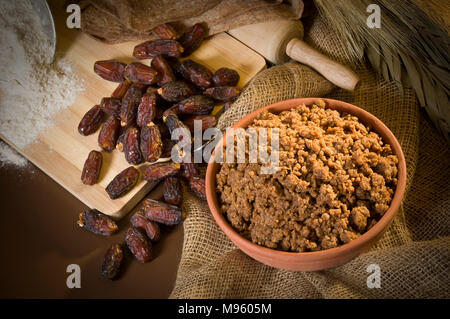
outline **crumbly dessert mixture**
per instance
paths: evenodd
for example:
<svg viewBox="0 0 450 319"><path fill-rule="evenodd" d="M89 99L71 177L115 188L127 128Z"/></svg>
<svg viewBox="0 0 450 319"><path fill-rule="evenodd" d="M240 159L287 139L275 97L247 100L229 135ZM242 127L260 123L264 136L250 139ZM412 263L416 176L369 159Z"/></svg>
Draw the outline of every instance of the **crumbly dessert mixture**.
<svg viewBox="0 0 450 319"><path fill-rule="evenodd" d="M260 174L261 163L248 163L248 153L246 164L224 163L217 175L217 190L221 204L221 210L235 230L245 237L257 244L279 250L298 252L323 250L339 246L357 238L373 226L388 209L396 187L398 158L393 153L389 144L384 144L380 136L361 123L357 117L326 108L322 100L315 105L309 106L302 105L277 115L267 112L261 113L250 127L258 128L279 128L279 168L275 174Z"/></svg>
<svg viewBox="0 0 450 319"><path fill-rule="evenodd" d="M52 64L47 64L50 60L50 42L43 32L37 15L32 8L30 1L24 0L16 0L14 1L0 1L0 129L0 133L17 147L22 149L35 140L40 132L52 125L52 119L55 114L74 103L78 94L82 89L68 62L63 59L57 57ZM8 148L2 146L0 159L6 158L13 159ZM16 165L22 164L24 160L17 156Z"/></svg>

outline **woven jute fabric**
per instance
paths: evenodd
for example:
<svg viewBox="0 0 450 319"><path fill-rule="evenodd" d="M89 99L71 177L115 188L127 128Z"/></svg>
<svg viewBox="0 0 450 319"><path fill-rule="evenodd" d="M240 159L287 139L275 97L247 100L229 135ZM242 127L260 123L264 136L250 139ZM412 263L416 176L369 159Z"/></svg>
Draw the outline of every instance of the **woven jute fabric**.
<svg viewBox="0 0 450 319"><path fill-rule="evenodd" d="M362 80L355 92L347 92L336 88L309 67L294 62L269 68L252 80L235 103L220 118L218 126L222 129L230 126L245 115L256 109L282 100L300 97L327 97L342 100L363 108L381 119L392 131L402 146L407 162L407 189L402 206L385 235L367 252L344 265L332 269L314 272L294 272L272 268L250 258L237 248L217 226L205 202L197 199L190 193L185 194L185 208L187 215L184 225L184 241L182 254L172 298L438 298L450 298L450 152L448 143L437 132L418 105L412 89L404 88L402 93L396 83L387 83L361 61L351 61L339 41L326 26L326 22L317 16L311 24L305 40L322 52L340 62L354 67ZM367 269L370 264L378 264L381 274L381 288L369 288L367 284L368 273Z"/></svg>

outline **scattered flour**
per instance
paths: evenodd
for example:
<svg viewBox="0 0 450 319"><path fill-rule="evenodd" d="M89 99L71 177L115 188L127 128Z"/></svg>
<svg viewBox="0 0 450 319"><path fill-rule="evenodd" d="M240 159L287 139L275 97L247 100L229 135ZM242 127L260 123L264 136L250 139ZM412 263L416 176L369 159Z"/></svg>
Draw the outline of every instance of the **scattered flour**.
<svg viewBox="0 0 450 319"><path fill-rule="evenodd" d="M37 16L28 0L0 0L0 133L20 149L33 142L38 137L39 133L51 125L53 116L61 110L68 107L74 103L79 92L83 90L69 63L57 56L51 66L47 63L50 59L50 46L48 38L43 33ZM0 148L0 159L20 165L25 160L18 155L14 158L8 146L2 144Z"/></svg>
<svg viewBox="0 0 450 319"><path fill-rule="evenodd" d="M20 167L23 167L27 165L28 161L8 145L2 141L0 141L0 167L6 166L8 165L12 165Z"/></svg>

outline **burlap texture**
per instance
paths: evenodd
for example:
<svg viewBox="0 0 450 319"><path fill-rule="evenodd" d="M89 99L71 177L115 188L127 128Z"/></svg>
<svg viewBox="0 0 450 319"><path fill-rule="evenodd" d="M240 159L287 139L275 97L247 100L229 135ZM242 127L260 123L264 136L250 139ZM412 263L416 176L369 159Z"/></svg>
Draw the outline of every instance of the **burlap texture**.
<svg viewBox="0 0 450 319"><path fill-rule="evenodd" d="M315 17L305 40L329 56L349 65L358 65L357 72L361 78L360 86L352 93L337 89L311 69L296 62L270 68L262 72L251 82L231 108L223 114L218 123L220 128L226 128L253 110L278 101L298 97L328 97L345 101L364 108L382 120L393 132L402 146L406 158L408 175L406 195L401 209L382 239L368 252L340 267L319 272L293 272L271 268L252 259L239 250L217 226L205 202L197 199L189 193L185 194L185 208L188 214L184 224L184 238L183 251L172 298L425 298L450 298L450 188L448 184L450 176L450 153L448 144L431 125L420 109L412 90L405 87L403 96L395 83L389 83L378 77L369 67L349 60L345 50L320 17ZM381 271L381 288L369 289L366 282L368 275L366 269L369 264L379 264Z"/></svg>
<svg viewBox="0 0 450 319"><path fill-rule="evenodd" d="M82 31L102 41L109 43L117 43L136 40L151 40L158 37L152 32L153 28L163 23L171 23L179 32L197 23L207 24L209 36L218 33L244 25L276 20L291 19L298 19L303 13L303 0L292 0L288 2L280 0L248 0L244 1L238 0L193 0L189 1L169 0L160 1L148 0L133 1L127 0L78 0L83 9L82 13L81 26Z"/></svg>

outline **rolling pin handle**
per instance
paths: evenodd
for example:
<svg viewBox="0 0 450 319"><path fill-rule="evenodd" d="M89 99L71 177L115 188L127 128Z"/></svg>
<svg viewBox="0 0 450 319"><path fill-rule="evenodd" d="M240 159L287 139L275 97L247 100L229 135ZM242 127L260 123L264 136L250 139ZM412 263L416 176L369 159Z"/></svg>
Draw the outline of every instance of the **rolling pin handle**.
<svg viewBox="0 0 450 319"><path fill-rule="evenodd" d="M294 38L286 45L286 54L291 58L299 62L309 66L316 70L331 82L337 86L350 91L353 91L359 81L359 77L351 70L347 67L336 62L330 59L313 48L298 38Z"/></svg>

